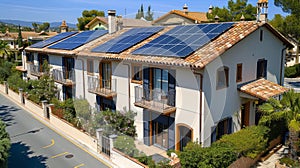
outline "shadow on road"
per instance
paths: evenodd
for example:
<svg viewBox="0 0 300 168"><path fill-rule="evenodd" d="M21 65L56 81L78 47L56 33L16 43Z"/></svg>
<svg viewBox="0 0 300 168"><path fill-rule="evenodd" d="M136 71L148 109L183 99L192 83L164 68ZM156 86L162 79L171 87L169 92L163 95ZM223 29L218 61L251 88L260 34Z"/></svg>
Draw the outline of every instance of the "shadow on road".
<svg viewBox="0 0 300 168"><path fill-rule="evenodd" d="M21 142L16 142L11 145L10 153L10 157L8 159L8 167L11 168L19 167L38 168L45 168L47 167L45 162L48 158L44 156L41 155L37 156L30 156L34 153L30 150L30 147L25 144Z"/></svg>
<svg viewBox="0 0 300 168"><path fill-rule="evenodd" d="M11 138L12 138L24 135L29 134L34 134L41 131L41 130L45 128L38 128L40 129L36 129L22 133L16 135L12 135Z"/></svg>
<svg viewBox="0 0 300 168"><path fill-rule="evenodd" d="M0 117L2 121L6 123L7 126L10 126L17 123L14 120L14 114L13 116L12 112L16 112L20 110L20 109L17 108L12 106L0 105Z"/></svg>

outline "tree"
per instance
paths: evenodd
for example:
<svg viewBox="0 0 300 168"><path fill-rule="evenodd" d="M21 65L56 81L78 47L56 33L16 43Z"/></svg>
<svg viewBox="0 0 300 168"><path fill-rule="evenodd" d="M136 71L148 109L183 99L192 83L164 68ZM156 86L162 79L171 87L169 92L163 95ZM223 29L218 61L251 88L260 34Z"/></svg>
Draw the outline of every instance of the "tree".
<svg viewBox="0 0 300 168"><path fill-rule="evenodd" d="M84 129L87 130L89 129L89 124L90 124L89 120L91 119L91 112L89 104L87 100L80 97L79 99L75 99L74 102L74 106L76 113L76 115Z"/></svg>
<svg viewBox="0 0 300 168"><path fill-rule="evenodd" d="M138 13L136 15L136 19L140 19L145 17L144 16L143 3L138 11Z"/></svg>
<svg viewBox="0 0 300 168"><path fill-rule="evenodd" d="M10 51L11 53L10 48L7 43L8 42L6 42L2 40L0 40L0 56L4 56L6 59L9 54L10 56Z"/></svg>
<svg viewBox="0 0 300 168"><path fill-rule="evenodd" d="M295 152L297 151L298 147L296 142L300 140L298 135L300 130L300 94L294 92L294 90L290 90L290 91L283 94L283 98L280 100L272 99L272 98L265 103L260 106L258 110L262 112L262 116L259 122L260 125L265 125L269 124L274 120L278 120L285 119L290 132L290 140L292 149L292 153L295 157L296 156Z"/></svg>
<svg viewBox="0 0 300 168"><path fill-rule="evenodd" d="M6 167L7 165L7 161L9 154L9 150L11 146L9 135L6 131L5 128L6 127L5 123L0 120L0 157L1 155L0 160L0 167Z"/></svg>
<svg viewBox="0 0 300 168"><path fill-rule="evenodd" d="M49 31L50 25L51 24L47 22L41 23L43 24L38 24L34 22L33 21L32 25L34 29L35 33L36 32L46 31L45 32Z"/></svg>
<svg viewBox="0 0 300 168"><path fill-rule="evenodd" d="M151 11L151 7L149 4L148 8L147 13L145 17L146 20L149 21L153 21L153 12Z"/></svg>
<svg viewBox="0 0 300 168"><path fill-rule="evenodd" d="M21 30L21 28L19 24L18 35L17 40L18 46L20 49L23 45L23 40Z"/></svg>
<svg viewBox="0 0 300 168"><path fill-rule="evenodd" d="M93 19L98 16L103 17L105 16L104 11L92 10L84 10L82 13L82 17L77 18L78 21L77 26L79 30L83 30L85 29L85 25L91 21Z"/></svg>
<svg viewBox="0 0 300 168"><path fill-rule="evenodd" d="M238 21L240 20L242 15L245 17L245 20L254 20L257 18L255 17L256 11L256 7L252 6L252 5L247 3L247 0L239 0L233 1L235 0L229 0L228 3L227 7L220 8L218 7L214 7L212 11L212 13L208 13L207 16L209 20L213 21L216 15L221 19L218 19L222 22L229 21Z"/></svg>
<svg viewBox="0 0 300 168"><path fill-rule="evenodd" d="M284 12L289 13L293 15L294 15L299 18L300 14L300 1L296 0L275 0L274 3L276 6L281 7Z"/></svg>

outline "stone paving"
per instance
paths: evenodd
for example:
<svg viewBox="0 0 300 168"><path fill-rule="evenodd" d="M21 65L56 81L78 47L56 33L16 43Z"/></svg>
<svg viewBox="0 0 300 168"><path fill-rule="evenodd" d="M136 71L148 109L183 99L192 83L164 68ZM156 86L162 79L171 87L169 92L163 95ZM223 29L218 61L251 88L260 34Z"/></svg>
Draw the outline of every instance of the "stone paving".
<svg viewBox="0 0 300 168"><path fill-rule="evenodd" d="M287 148L287 147L283 145L281 148L272 155L266 160L262 162L258 162L257 164L258 165L254 167L258 168L275 168L275 164L278 160L284 156L284 152L283 154L285 148Z"/></svg>

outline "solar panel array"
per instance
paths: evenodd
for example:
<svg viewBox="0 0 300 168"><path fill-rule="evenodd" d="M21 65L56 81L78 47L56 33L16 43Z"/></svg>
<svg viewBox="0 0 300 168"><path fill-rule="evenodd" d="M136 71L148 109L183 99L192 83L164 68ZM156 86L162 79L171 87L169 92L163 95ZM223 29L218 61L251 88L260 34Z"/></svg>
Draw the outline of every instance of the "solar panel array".
<svg viewBox="0 0 300 168"><path fill-rule="evenodd" d="M234 23L216 23L212 24L204 24L194 25L178 26L172 29L164 34L153 40L143 46L132 52L132 54L145 55L165 56L178 57L185 57L189 55L193 52L197 50L218 36L231 27Z"/></svg>
<svg viewBox="0 0 300 168"><path fill-rule="evenodd" d="M34 44L29 47L36 48L43 48L56 42L63 39L68 37L77 33L78 32L64 32L45 40Z"/></svg>
<svg viewBox="0 0 300 168"><path fill-rule="evenodd" d="M91 41L108 33L108 31L106 30L94 30L92 31L85 31L77 34L71 37L53 45L47 48L54 49L72 50L79 47Z"/></svg>
<svg viewBox="0 0 300 168"><path fill-rule="evenodd" d="M163 29L163 27L149 27L145 28L134 28L130 30L129 30L118 37L111 40L93 49L92 52L98 52L115 53L119 53L133 46L151 36L159 31Z"/></svg>

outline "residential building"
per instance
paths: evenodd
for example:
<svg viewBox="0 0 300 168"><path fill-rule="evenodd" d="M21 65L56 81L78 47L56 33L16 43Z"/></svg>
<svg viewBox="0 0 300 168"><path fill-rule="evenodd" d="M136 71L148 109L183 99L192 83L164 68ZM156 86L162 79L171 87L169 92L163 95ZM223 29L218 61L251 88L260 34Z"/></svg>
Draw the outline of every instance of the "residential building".
<svg viewBox="0 0 300 168"><path fill-rule="evenodd" d="M188 6L186 4L183 6L183 10L173 10L155 20L154 20L152 24L156 26L176 25L180 25L197 24L208 22L207 15L206 17L206 12L193 12L188 10Z"/></svg>
<svg viewBox="0 0 300 168"><path fill-rule="evenodd" d="M33 59L33 64L41 66L41 61L47 59L52 68L52 72L61 91L61 99L69 97L77 98L83 97L94 107L100 111L108 108L114 110L130 110L137 113L135 120L137 135L136 139L147 145L154 145L164 150L171 149L181 150L190 141L197 141L204 146L209 146L223 135L237 131L246 126L255 125L259 117L256 112L257 105L271 97L276 97L288 90L283 87L283 79L285 50L292 45L286 38L266 22L243 22L215 23L193 25L123 29L118 32L116 28L108 31L102 30L81 32L92 35L86 37L91 40L82 42L80 46L72 42L80 33L70 35L44 46L33 46L26 48L27 60ZM31 65L24 61L24 66ZM62 79L55 77L60 74ZM32 75L30 70L28 76ZM72 74L71 77L65 74Z"/></svg>

